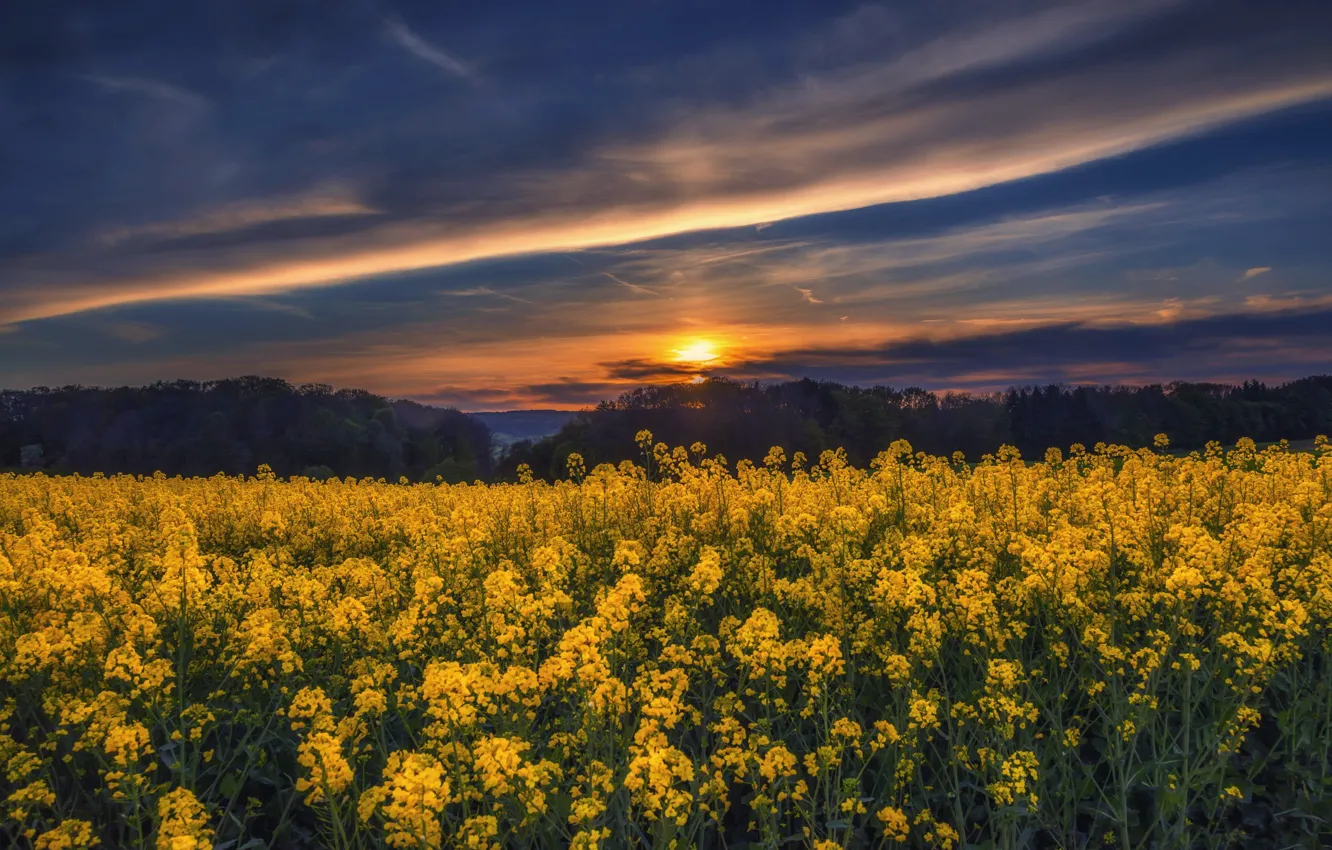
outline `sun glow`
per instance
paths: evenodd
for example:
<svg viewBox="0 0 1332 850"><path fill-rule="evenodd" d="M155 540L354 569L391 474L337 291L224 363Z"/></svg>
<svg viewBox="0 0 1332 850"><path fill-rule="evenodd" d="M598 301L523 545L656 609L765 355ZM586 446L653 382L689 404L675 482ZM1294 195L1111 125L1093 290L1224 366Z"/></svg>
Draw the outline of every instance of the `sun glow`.
<svg viewBox="0 0 1332 850"><path fill-rule="evenodd" d="M708 340L697 339L689 341L681 347L673 350L674 360L680 363L703 365L714 362L720 358L716 344Z"/></svg>

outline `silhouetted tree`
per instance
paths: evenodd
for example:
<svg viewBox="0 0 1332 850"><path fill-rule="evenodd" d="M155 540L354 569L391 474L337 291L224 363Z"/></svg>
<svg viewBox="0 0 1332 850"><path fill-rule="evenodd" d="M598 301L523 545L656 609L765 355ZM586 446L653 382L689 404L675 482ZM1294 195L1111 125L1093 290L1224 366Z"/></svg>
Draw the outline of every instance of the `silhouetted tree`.
<svg viewBox="0 0 1332 850"><path fill-rule="evenodd" d="M490 437L485 424L456 410L388 400L361 390L337 390L316 383L295 387L277 378L246 377L210 382L179 381L108 389L75 386L0 392L0 466L17 467L26 460L57 471L198 475L251 473L263 462L280 475L308 474L313 477L346 476L422 480L470 480L490 475ZM23 448L40 444L40 458Z"/></svg>
<svg viewBox="0 0 1332 850"><path fill-rule="evenodd" d="M907 439L918 451L946 455L959 450L973 460L1006 444L1016 445L1026 457L1040 458L1046 448L1103 442L1139 446L1151 445L1155 434L1166 432L1177 449L1200 449L1211 439L1230 444L1244 435L1261 442L1307 438L1332 431L1332 376L1320 376L1271 387L1252 380L1238 386L1179 382L1139 387L1058 385L1015 387L998 394L949 393L942 396L919 387L854 387L808 379L769 385L716 378L698 383L637 388L574 417L560 432L544 440L517 442L501 462L499 475L510 478L519 463L527 463L538 476L563 477L568 454L578 451L589 465L638 458L634 436L641 428L651 430L656 439L673 446L701 442L733 462L744 458L758 463L772 445L803 452L812 460L824 449L842 447L853 464L864 465L896 439Z"/></svg>

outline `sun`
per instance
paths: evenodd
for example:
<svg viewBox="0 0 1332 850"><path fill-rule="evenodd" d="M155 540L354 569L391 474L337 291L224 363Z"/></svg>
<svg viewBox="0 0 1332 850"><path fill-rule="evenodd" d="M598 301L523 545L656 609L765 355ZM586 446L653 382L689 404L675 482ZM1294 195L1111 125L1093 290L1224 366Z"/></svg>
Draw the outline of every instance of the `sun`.
<svg viewBox="0 0 1332 850"><path fill-rule="evenodd" d="M673 358L676 362L689 364L704 365L718 360L721 356L715 343L709 340L701 339L695 339L687 342L679 348L672 350Z"/></svg>

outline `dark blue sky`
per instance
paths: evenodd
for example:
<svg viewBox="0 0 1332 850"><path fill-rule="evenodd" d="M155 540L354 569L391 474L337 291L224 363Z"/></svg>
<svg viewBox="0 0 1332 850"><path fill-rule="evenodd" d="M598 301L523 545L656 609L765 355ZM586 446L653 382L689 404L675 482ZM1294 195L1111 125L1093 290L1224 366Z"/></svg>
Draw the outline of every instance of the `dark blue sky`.
<svg viewBox="0 0 1332 850"><path fill-rule="evenodd" d="M1332 370L1332 10L1328 2L1138 2L700 3L74 2L13 1L0 6L0 386L124 383L256 373L345 385L476 409L584 405L638 383L710 373L769 379L803 376L948 389L989 389L1035 381L1278 380Z"/></svg>

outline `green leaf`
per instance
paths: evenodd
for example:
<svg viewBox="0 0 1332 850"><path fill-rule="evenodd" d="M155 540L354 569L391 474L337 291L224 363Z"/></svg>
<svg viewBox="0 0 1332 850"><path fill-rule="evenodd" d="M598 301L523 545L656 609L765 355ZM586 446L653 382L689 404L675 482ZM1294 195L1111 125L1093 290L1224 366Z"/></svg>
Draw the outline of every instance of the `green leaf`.
<svg viewBox="0 0 1332 850"><path fill-rule="evenodd" d="M219 784L219 791L225 797L229 798L237 796L242 789L244 784L244 777L236 773L231 773L222 778Z"/></svg>

